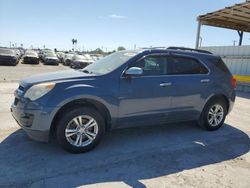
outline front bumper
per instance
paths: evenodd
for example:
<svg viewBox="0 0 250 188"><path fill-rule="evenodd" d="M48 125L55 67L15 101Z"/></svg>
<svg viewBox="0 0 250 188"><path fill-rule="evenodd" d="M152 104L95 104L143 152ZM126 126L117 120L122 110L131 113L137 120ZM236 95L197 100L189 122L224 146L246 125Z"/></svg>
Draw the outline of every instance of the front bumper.
<svg viewBox="0 0 250 188"><path fill-rule="evenodd" d="M26 64L39 64L39 59L35 57L24 57L23 59L23 63Z"/></svg>
<svg viewBox="0 0 250 188"><path fill-rule="evenodd" d="M44 61L44 64L49 65L58 65L59 63L59 61L58 60L48 59Z"/></svg>
<svg viewBox="0 0 250 188"><path fill-rule="evenodd" d="M17 59L13 58L1 58L0 56L0 65L16 65L17 61Z"/></svg>
<svg viewBox="0 0 250 188"><path fill-rule="evenodd" d="M49 131L50 129L46 127L46 116L42 115L43 113L39 110L32 110L20 109L13 104L12 104L11 108L11 112L13 117L22 129L26 132L28 136L34 140L44 142L48 142L49 140ZM45 126L43 126L41 122L43 122Z"/></svg>

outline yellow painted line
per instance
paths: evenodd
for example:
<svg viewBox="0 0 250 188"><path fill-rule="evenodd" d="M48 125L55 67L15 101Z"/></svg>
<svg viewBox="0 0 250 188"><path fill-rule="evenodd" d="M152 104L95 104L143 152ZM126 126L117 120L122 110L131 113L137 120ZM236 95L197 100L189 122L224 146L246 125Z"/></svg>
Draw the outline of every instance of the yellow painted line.
<svg viewBox="0 0 250 188"><path fill-rule="evenodd" d="M238 82L250 83L250 76L236 75L234 75L234 79L235 77Z"/></svg>

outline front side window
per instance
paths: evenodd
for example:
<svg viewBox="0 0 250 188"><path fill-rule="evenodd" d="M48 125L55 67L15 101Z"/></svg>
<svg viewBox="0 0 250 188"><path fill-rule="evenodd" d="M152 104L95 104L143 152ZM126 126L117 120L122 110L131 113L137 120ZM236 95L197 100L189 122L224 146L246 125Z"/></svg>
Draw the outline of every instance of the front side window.
<svg viewBox="0 0 250 188"><path fill-rule="evenodd" d="M46 52L46 56L49 57L56 57L56 54L52 52Z"/></svg>
<svg viewBox="0 0 250 188"><path fill-rule="evenodd" d="M168 72L168 74L172 75L185 74L207 74L208 72L207 68L201 63L196 60L192 58L182 57L172 57L170 62L170 66L171 68Z"/></svg>
<svg viewBox="0 0 250 188"><path fill-rule="evenodd" d="M163 75L167 74L167 58L166 56L152 55L153 56L148 56L138 61L134 64L131 66L136 67L138 67L143 69L143 76Z"/></svg>

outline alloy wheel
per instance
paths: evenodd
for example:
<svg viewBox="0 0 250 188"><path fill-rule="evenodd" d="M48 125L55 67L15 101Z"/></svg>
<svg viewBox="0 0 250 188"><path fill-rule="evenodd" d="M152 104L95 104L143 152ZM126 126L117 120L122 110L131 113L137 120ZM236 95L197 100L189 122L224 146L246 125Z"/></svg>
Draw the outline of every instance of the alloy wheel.
<svg viewBox="0 0 250 188"><path fill-rule="evenodd" d="M224 112L223 108L220 104L216 104L214 105L210 108L210 109L208 113L208 123L213 127L215 127L219 125L222 121L224 116Z"/></svg>
<svg viewBox="0 0 250 188"><path fill-rule="evenodd" d="M72 145L78 147L83 147L88 145L92 143L95 139L98 133L98 125L95 119L90 116L86 115L82 115L74 118L67 124L65 131L65 136L68 142Z"/></svg>

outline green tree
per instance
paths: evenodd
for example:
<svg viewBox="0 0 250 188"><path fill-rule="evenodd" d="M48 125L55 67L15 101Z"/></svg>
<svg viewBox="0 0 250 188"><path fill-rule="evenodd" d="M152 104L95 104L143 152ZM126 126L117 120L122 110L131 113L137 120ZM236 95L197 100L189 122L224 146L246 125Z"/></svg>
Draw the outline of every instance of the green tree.
<svg viewBox="0 0 250 188"><path fill-rule="evenodd" d="M94 50L94 53L101 54L103 54L104 53L102 49L98 48Z"/></svg>
<svg viewBox="0 0 250 188"><path fill-rule="evenodd" d="M118 51L126 50L126 48L122 46L120 46L117 48L117 52Z"/></svg>

